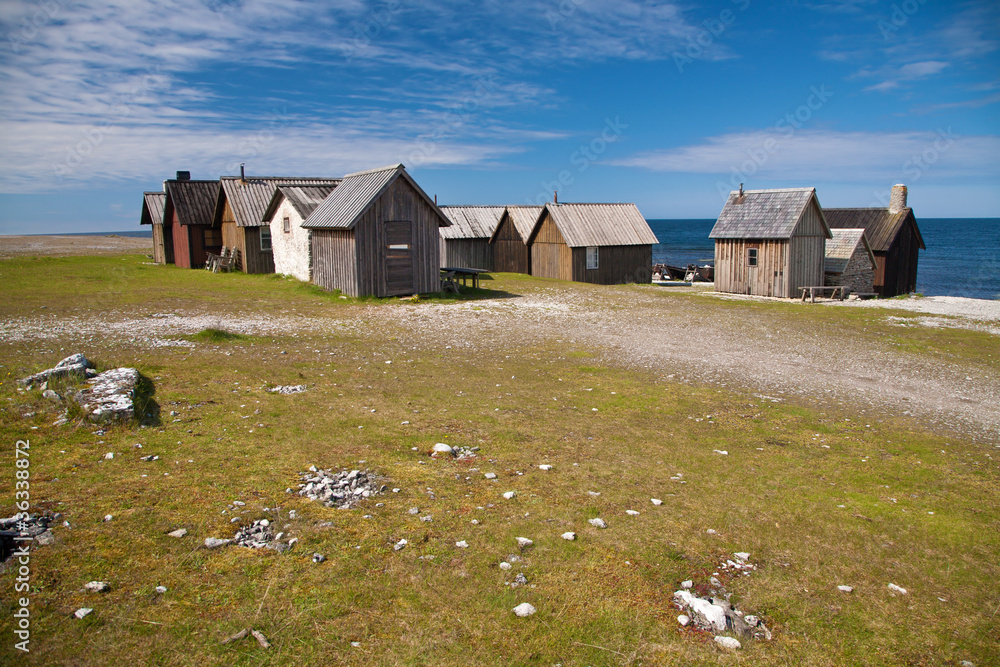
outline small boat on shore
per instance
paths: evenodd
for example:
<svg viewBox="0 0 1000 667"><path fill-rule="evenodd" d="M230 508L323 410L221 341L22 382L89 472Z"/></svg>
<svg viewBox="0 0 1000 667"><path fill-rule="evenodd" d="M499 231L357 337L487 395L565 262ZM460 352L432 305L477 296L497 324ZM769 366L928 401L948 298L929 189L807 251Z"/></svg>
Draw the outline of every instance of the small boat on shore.
<svg viewBox="0 0 1000 667"><path fill-rule="evenodd" d="M694 264L689 264L686 269L684 277L684 281L695 282L714 282L714 267L708 264L701 266Z"/></svg>
<svg viewBox="0 0 1000 667"><path fill-rule="evenodd" d="M679 267L663 264L655 264L652 268L652 272L654 276L654 280L657 280L656 276L659 276L658 280L667 281L672 281L685 280L686 269Z"/></svg>

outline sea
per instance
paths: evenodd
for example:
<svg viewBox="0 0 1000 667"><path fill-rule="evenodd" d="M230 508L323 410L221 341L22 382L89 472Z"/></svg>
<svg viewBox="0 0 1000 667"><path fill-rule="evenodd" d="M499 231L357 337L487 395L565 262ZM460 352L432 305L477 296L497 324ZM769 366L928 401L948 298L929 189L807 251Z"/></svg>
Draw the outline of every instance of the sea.
<svg viewBox="0 0 1000 667"><path fill-rule="evenodd" d="M918 225L927 249L919 253L916 291L927 296L955 296L995 300L1000 299L1000 218L919 218ZM701 265L714 260L714 245L708 236L716 220L710 219L683 219L660 220L652 219L647 221L659 242L653 249L653 264L662 263L682 267L692 263Z"/></svg>

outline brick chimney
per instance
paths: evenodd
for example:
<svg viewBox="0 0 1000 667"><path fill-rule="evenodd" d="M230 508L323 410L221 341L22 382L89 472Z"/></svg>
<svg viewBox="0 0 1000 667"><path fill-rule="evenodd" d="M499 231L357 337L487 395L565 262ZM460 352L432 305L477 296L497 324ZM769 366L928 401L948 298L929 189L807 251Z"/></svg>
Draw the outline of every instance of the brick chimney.
<svg viewBox="0 0 1000 667"><path fill-rule="evenodd" d="M907 187L902 184L897 184L892 187L889 208L889 212L894 214L900 212L907 207Z"/></svg>

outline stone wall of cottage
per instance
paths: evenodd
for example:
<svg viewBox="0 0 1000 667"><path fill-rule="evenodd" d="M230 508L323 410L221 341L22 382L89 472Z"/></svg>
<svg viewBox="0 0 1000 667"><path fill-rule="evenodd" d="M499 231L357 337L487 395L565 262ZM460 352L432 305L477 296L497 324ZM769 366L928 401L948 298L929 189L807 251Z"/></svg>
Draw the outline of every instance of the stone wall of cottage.
<svg viewBox="0 0 1000 667"><path fill-rule="evenodd" d="M285 198L270 221L273 255L276 273L289 275L306 282L311 281L311 261L310 230L302 228L301 224L303 220L293 206ZM283 219L289 217L289 231L284 231Z"/></svg>
<svg viewBox="0 0 1000 667"><path fill-rule="evenodd" d="M874 293L875 268L868 253L863 245L859 244L847 265L843 274L826 274L826 284L832 286L844 285L850 288L851 293Z"/></svg>

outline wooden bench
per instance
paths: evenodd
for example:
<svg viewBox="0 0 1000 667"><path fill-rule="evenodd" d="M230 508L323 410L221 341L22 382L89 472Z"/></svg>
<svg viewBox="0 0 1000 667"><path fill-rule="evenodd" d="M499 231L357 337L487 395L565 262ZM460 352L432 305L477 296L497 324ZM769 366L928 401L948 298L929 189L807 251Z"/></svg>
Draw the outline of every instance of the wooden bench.
<svg viewBox="0 0 1000 667"><path fill-rule="evenodd" d="M801 300L805 303L807 292L811 303L815 303L816 294L823 295L829 292L831 299L838 299L842 301L846 299L850 292L849 288L845 286L808 286L799 288L802 292Z"/></svg>
<svg viewBox="0 0 1000 667"><path fill-rule="evenodd" d="M463 286L467 286L467 280L471 278L473 288L479 288L479 275L487 272L486 270L460 267L441 267L442 280L442 291L452 290L458 293L458 286L457 282L460 278Z"/></svg>

